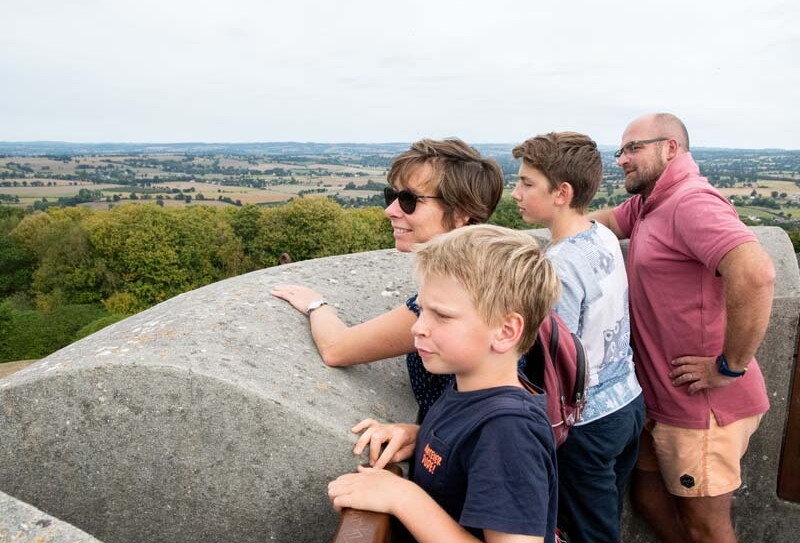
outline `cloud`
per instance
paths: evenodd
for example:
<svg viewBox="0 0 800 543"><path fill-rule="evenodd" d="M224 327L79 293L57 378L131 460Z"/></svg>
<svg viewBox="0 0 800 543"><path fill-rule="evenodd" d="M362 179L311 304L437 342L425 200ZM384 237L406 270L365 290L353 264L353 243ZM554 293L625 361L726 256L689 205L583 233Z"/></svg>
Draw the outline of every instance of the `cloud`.
<svg viewBox="0 0 800 543"><path fill-rule="evenodd" d="M681 0L640 3L575 1L559 4L450 0L393 4L347 0L339 2L232 0L224 4L210 1L99 0L71 3L43 0L13 3L3 9L8 24L1 35L0 139L18 141L34 139L100 141L271 141L292 139L326 141L407 141L423 135L458 135L476 141L514 141L538 132L563 129L587 130L601 143L616 144L623 126L633 117L650 110L669 110L683 116L699 145L800 148L800 136L794 128L800 119L794 96L800 76L794 66L800 47L800 32L793 26L800 12L795 2L769 1L754 4L743 0L695 2Z"/></svg>

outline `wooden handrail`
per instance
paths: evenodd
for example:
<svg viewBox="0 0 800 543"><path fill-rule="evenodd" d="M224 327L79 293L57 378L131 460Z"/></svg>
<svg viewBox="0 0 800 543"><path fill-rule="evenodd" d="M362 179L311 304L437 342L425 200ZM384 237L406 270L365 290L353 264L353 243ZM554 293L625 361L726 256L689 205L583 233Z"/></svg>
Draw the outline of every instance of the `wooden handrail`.
<svg viewBox="0 0 800 543"><path fill-rule="evenodd" d="M348 508L344 508L341 513L340 523L331 543L391 543L392 537L390 526L392 517L388 514ZM389 464L384 468L399 476L402 476L402 468L397 464Z"/></svg>
<svg viewBox="0 0 800 543"><path fill-rule="evenodd" d="M783 440L778 476L778 489L777 493L780 498L787 501L800 502L800 325L798 325L797 336L797 343L794 355L792 381L788 404L788 420Z"/></svg>

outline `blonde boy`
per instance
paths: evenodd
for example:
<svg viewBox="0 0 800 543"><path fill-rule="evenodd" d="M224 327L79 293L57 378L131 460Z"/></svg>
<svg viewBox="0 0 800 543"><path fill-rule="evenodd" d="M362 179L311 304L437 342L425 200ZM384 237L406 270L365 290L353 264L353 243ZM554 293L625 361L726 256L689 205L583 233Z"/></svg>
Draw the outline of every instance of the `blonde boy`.
<svg viewBox="0 0 800 543"><path fill-rule="evenodd" d="M428 372L455 375L455 381L431 408L421 426L406 424L382 424L368 418L354 427L353 432L361 434L353 451L358 455L369 445L371 468L359 468L359 473L343 475L329 484L329 495L336 510L347 507L390 513L399 519L418 542L448 541L531 542L554 541L557 495L555 448L544 396L518 374L518 357L532 346L538 327L559 296L558 278L530 235L494 226L468 226L437 237L416 250L416 277L419 283L420 316L412 329L416 347ZM413 455L413 482L380 469L390 461L403 460Z"/></svg>
<svg viewBox="0 0 800 543"><path fill-rule="evenodd" d="M546 251L561 279L561 297L555 309L573 333L579 336L586 350L589 382L588 399L581 423L570 430L569 436L558 452L559 488L559 527L565 530L573 543L620 542L620 522L624 489L637 459L638 437L644 421L644 403L634 369L630 340L628 304L628 287L623 258L616 236L603 225L590 221L585 214L602 178L601 158L595 142L587 136L573 132L558 132L531 138L513 149L514 158L522 159L518 183L512 194L525 221L545 224L551 230L551 243Z"/></svg>

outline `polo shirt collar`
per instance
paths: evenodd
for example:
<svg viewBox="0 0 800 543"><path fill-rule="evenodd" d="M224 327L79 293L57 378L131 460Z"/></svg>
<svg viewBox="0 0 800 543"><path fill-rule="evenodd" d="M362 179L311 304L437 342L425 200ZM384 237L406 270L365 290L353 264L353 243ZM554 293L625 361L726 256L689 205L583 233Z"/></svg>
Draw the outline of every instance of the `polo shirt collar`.
<svg viewBox="0 0 800 543"><path fill-rule="evenodd" d="M691 177L700 177L699 167L693 159L691 153L687 152L679 155L670 162L662 174L656 182L653 192L646 199L644 203L644 213L651 211L669 198L683 181Z"/></svg>

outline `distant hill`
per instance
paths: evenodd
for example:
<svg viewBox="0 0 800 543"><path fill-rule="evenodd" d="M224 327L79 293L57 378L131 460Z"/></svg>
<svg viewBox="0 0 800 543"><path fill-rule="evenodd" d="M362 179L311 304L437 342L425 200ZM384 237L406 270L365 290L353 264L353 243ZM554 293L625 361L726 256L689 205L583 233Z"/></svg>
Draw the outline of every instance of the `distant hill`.
<svg viewBox="0 0 800 543"><path fill-rule="evenodd" d="M8 156L79 155L120 155L186 153L202 155L228 154L235 155L315 155L380 154L395 155L409 148L410 142L365 143L275 142L237 143L214 143L194 142L172 143L81 143L54 141L8 142L0 142L0 155ZM723 156L733 154L755 154L760 155L783 154L800 154L800 150L764 149L741 149L702 147L695 147L692 152L701 154ZM516 143L478 143L473 145L488 156L508 155ZM610 145L598 145L602 152L613 152L617 147Z"/></svg>
<svg viewBox="0 0 800 543"><path fill-rule="evenodd" d="M373 144L351 143L281 142L246 143L206 143L196 142L174 143L79 143L47 141L35 142L0 142L0 155L13 156L66 155L126 155L143 154L188 153L202 155L224 154L241 155L296 155L309 154L314 155L337 154L384 154L395 155L408 148L409 143L377 143Z"/></svg>

